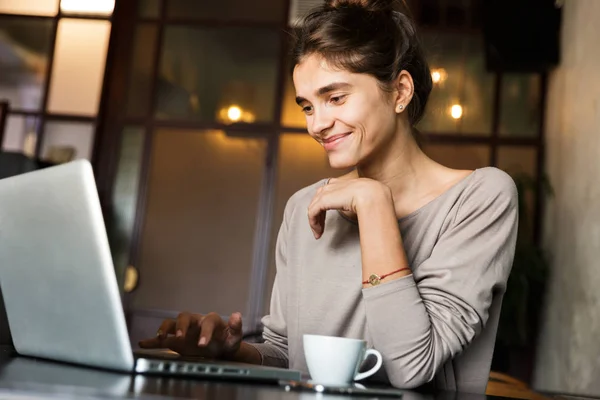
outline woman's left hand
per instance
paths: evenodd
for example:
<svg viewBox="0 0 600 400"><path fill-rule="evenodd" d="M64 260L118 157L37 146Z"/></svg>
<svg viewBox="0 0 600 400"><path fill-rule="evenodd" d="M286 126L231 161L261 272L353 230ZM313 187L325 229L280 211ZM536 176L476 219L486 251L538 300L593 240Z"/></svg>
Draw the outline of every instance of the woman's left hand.
<svg viewBox="0 0 600 400"><path fill-rule="evenodd" d="M326 212L328 210L339 210L350 216L358 214L367 207L393 206L393 201L390 189L385 185L375 180L366 178L344 179L339 179L332 178L323 186L318 189L308 208L308 218L310 226L316 239L320 238L324 232Z"/></svg>

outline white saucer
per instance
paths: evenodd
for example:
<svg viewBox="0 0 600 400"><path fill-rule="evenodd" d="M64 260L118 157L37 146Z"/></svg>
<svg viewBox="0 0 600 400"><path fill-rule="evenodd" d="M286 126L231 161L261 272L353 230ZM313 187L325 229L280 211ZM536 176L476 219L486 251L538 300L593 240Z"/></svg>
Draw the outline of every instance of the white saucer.
<svg viewBox="0 0 600 400"><path fill-rule="evenodd" d="M308 380L307 382L313 385L319 385L329 387L342 387L344 388L351 387L359 389L366 389L366 387L358 382L354 382L350 384L346 385L337 385L325 384L312 380Z"/></svg>

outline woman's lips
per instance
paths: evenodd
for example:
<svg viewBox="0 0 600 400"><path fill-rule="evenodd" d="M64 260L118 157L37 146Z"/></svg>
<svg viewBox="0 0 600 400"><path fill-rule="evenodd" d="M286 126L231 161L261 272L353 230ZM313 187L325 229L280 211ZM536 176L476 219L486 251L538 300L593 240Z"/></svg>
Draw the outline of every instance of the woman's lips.
<svg viewBox="0 0 600 400"><path fill-rule="evenodd" d="M350 131L349 133L339 134L331 136L322 140L323 146L327 151L333 150L345 141L351 134Z"/></svg>

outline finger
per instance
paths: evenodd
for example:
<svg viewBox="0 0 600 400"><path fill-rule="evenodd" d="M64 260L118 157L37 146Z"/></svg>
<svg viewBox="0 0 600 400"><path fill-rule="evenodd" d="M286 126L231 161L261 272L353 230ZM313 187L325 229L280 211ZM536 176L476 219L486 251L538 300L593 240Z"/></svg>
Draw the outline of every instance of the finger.
<svg viewBox="0 0 600 400"><path fill-rule="evenodd" d="M226 346L232 346L239 342L243 339L242 316L239 312L231 314L228 323L228 334L226 338Z"/></svg>
<svg viewBox="0 0 600 400"><path fill-rule="evenodd" d="M199 319L200 315L188 313L189 312L183 312L185 313L180 313L177 319L175 330L175 337L185 337L190 326L197 324Z"/></svg>
<svg viewBox="0 0 600 400"><path fill-rule="evenodd" d="M184 351L184 344L183 346L184 341L182 339L172 336L171 336L161 340L160 347L161 348L167 348L176 352L181 353Z"/></svg>
<svg viewBox="0 0 600 400"><path fill-rule="evenodd" d="M318 188L308 208L308 213L309 223L315 239L319 239L322 235L325 229L326 211L330 209L342 208L342 206L335 203L336 193L339 193L339 187L335 186L337 180L332 178L331 178L327 184Z"/></svg>
<svg viewBox="0 0 600 400"><path fill-rule="evenodd" d="M318 206L320 202L323 187L318 188L309 205L307 209L307 213L310 227L316 240L319 236L320 227L317 226L316 215L321 211Z"/></svg>
<svg viewBox="0 0 600 400"><path fill-rule="evenodd" d="M182 340L172 336L164 339L156 338L145 339L138 342L139 347L145 349L164 349L168 348L175 351L179 352L182 348L181 344Z"/></svg>
<svg viewBox="0 0 600 400"><path fill-rule="evenodd" d="M140 348L149 349L153 349L160 348L161 346L161 341L158 337L154 337L156 338L144 339L138 342L138 344Z"/></svg>
<svg viewBox="0 0 600 400"><path fill-rule="evenodd" d="M234 312L236 313L232 313L229 319L228 324L229 329L231 334L236 335L241 335L242 333L242 317L240 313L238 312Z"/></svg>
<svg viewBox="0 0 600 400"><path fill-rule="evenodd" d="M325 211L321 210L317 207L315 207L311 209L310 208L308 214L309 224L315 238L315 239L319 239L324 231Z"/></svg>
<svg viewBox="0 0 600 400"><path fill-rule="evenodd" d="M175 332L176 321L172 319L167 319L162 322L162 323L157 332L157 336L159 339L163 339L169 334L174 334Z"/></svg>
<svg viewBox="0 0 600 400"><path fill-rule="evenodd" d="M324 230L325 226L326 209L323 206L323 202L322 197L309 206L308 213L309 224L314 235L316 239L320 238Z"/></svg>
<svg viewBox="0 0 600 400"><path fill-rule="evenodd" d="M189 327L191 315L188 313L180 313L176 321L175 334L176 337L184 337L187 332L187 328Z"/></svg>
<svg viewBox="0 0 600 400"><path fill-rule="evenodd" d="M200 335L198 343L198 346L202 347L207 345L211 341L215 327L217 323L220 318L217 314L216 318L212 314L208 314L199 324L200 328Z"/></svg>

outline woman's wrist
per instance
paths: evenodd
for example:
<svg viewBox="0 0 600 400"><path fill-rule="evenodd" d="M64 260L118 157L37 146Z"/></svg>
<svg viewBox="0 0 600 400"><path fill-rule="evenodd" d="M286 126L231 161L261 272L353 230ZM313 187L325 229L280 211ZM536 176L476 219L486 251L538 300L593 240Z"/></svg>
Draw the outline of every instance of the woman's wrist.
<svg viewBox="0 0 600 400"><path fill-rule="evenodd" d="M394 205L392 193L387 186L381 184L371 190L369 196L363 196L357 203L357 212L360 235L363 274L362 279L363 287L372 287L368 281L383 283L404 277L412 273L409 267L404 249Z"/></svg>
<svg viewBox="0 0 600 400"><path fill-rule="evenodd" d="M362 196L358 196L355 207L357 216L360 218L360 214L376 212L380 212L386 210L393 212L395 216L393 196L391 190L385 185L378 182L364 194Z"/></svg>

